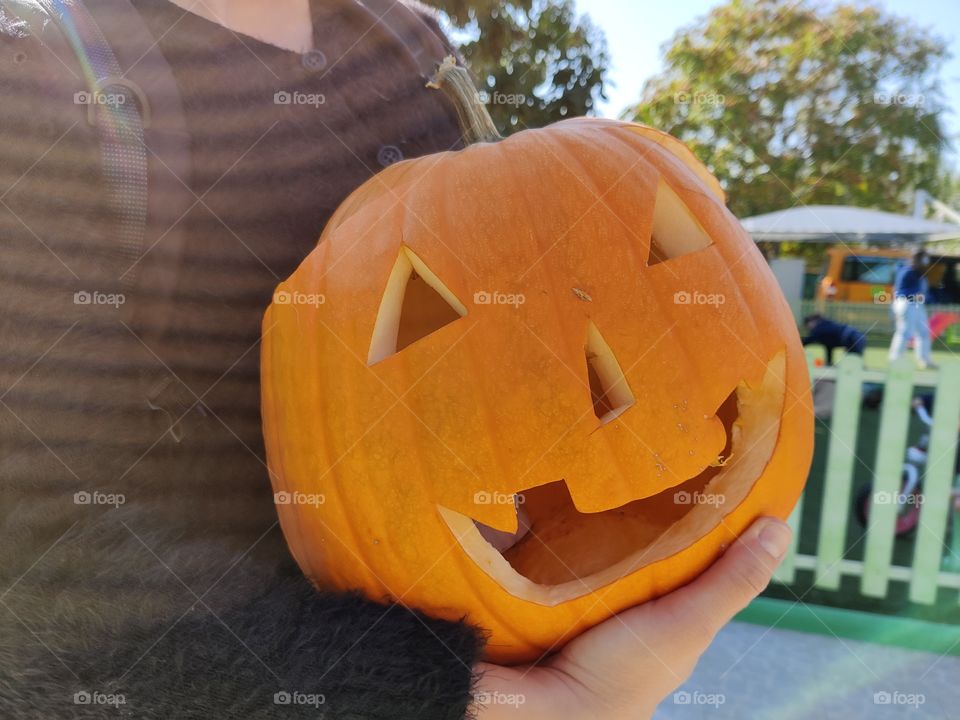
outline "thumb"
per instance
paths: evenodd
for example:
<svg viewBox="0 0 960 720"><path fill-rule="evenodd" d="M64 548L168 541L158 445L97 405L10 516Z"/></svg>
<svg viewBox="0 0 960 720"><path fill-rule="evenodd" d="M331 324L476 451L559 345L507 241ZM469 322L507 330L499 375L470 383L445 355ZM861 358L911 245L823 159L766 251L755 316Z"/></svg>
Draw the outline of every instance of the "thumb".
<svg viewBox="0 0 960 720"><path fill-rule="evenodd" d="M702 631L704 648L708 645L717 632L753 599L764 590L787 550L792 534L790 527L776 518L764 517L755 521L706 572L692 582L659 600L657 610L664 611L669 615L685 617Z"/></svg>

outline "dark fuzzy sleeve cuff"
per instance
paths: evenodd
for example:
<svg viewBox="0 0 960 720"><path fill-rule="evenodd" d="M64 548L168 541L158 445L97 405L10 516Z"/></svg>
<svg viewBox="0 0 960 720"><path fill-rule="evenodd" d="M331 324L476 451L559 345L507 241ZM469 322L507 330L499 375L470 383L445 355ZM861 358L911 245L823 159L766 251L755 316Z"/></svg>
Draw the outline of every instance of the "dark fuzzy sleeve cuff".
<svg viewBox="0 0 960 720"><path fill-rule="evenodd" d="M473 668L484 643L478 631L465 624L440 621L396 605L382 606L349 594L319 593L301 578L289 578L243 608L214 616L200 607L165 636L125 678L120 689L140 711L150 708L149 717L324 718L328 720L462 720L466 714L474 681Z"/></svg>

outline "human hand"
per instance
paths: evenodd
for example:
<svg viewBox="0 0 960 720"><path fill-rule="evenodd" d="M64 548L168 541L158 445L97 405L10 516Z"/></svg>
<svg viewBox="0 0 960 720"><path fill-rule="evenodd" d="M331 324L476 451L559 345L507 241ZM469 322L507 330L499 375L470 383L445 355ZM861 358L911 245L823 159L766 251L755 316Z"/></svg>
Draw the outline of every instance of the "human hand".
<svg viewBox="0 0 960 720"><path fill-rule="evenodd" d="M770 517L757 520L705 573L687 585L663 597L625 611L582 634L540 666L506 667L480 662L474 708L478 720L556 720L633 720L650 717L659 703L687 679L718 631L765 588L790 543L791 531L784 523ZM492 699L512 696L523 699L520 703L483 702L483 698Z"/></svg>

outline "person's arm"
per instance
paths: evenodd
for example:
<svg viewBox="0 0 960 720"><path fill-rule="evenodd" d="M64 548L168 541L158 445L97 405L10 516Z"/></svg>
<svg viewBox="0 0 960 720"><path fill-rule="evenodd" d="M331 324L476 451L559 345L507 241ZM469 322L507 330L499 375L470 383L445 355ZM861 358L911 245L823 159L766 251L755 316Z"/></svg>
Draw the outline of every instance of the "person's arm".
<svg viewBox="0 0 960 720"><path fill-rule="evenodd" d="M932 428L933 420L930 410L933 398L932 394L926 393L914 397L911 404L921 422Z"/></svg>
<svg viewBox="0 0 960 720"><path fill-rule="evenodd" d="M802 344L805 346L811 344L823 344L822 332L819 332L820 326L815 324L810 330L809 328L807 335L802 337Z"/></svg>
<svg viewBox="0 0 960 720"><path fill-rule="evenodd" d="M242 608L214 615L202 606L183 619L137 662L146 647L132 646L99 664L101 677L116 677L132 666L120 687L139 718L202 717L206 709L220 708L209 717L290 718L323 716L326 720L462 720L472 699L473 669L479 659L483 641L480 632L466 624L441 621L397 605L380 605L353 594L319 592L299 575L271 585ZM167 628L157 628L157 637Z"/></svg>

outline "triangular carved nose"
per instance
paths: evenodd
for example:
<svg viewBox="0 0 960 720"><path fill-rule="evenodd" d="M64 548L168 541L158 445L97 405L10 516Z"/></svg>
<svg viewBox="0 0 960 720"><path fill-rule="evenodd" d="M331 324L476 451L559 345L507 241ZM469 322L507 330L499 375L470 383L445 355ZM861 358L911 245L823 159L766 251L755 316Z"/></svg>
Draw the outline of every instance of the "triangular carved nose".
<svg viewBox="0 0 960 720"><path fill-rule="evenodd" d="M619 415L635 402L635 397L628 384L621 368L610 347L593 322L588 322L585 352L589 389L594 412L601 423L607 423Z"/></svg>

